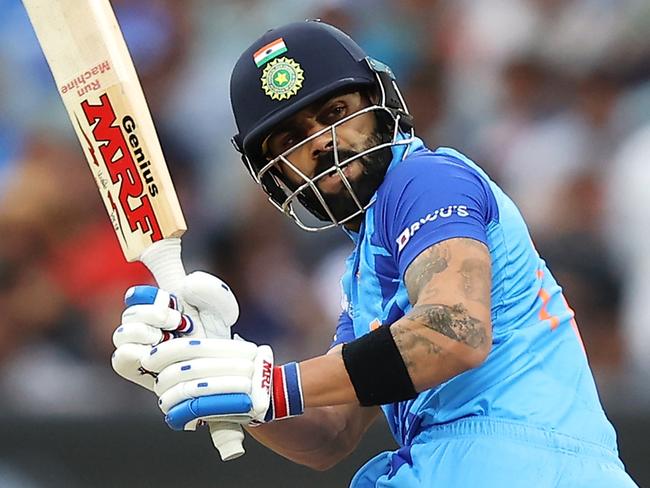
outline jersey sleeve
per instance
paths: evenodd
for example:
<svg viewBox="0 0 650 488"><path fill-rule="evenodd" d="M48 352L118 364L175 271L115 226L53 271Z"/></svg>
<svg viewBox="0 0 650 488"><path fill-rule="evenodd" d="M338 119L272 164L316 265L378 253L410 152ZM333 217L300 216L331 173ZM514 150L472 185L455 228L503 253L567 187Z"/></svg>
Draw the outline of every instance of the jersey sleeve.
<svg viewBox="0 0 650 488"><path fill-rule="evenodd" d="M406 160L387 176L385 191L378 198L378 227L382 243L396 260L400 276L404 275L413 259L430 246L451 238L471 238L487 244L487 225L497 214L497 203L488 182L473 168L463 162L447 157L430 154L423 157Z"/></svg>
<svg viewBox="0 0 650 488"><path fill-rule="evenodd" d="M330 346L330 349L340 344L346 343L351 341L355 339L352 320L347 311L343 310L339 316L339 320L333 340Z"/></svg>

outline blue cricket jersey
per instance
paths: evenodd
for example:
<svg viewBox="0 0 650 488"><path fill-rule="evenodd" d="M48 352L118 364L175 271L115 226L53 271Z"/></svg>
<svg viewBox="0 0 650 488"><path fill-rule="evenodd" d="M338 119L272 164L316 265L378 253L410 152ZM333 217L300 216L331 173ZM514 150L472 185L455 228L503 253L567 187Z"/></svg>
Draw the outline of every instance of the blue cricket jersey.
<svg viewBox="0 0 650 488"><path fill-rule="evenodd" d="M410 263L426 248L449 238L471 238L487 244L492 260L491 315L493 331L492 350L484 363L418 395L415 399L381 406L396 440L402 446L411 444L414 438L431 426L448 423L465 417L480 416L517 421L616 449L615 431L603 412L574 318L560 288L534 247L523 219L514 203L477 165L455 150L444 148L431 151L417 138L408 145L393 149L394 158L358 233L349 232L355 243L355 249L346 261L347 269L342 279L343 309L333 345L358 338L379 326L388 326L411 310L403 277Z"/></svg>

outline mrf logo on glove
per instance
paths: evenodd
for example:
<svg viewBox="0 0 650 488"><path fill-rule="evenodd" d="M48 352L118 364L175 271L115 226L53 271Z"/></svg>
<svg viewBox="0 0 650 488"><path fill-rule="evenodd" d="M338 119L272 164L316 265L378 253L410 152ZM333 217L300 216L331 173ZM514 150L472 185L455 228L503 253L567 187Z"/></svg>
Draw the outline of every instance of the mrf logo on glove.
<svg viewBox="0 0 650 488"><path fill-rule="evenodd" d="M262 378L261 387L266 390L270 395L271 391L272 370L273 366L269 361L263 360Z"/></svg>

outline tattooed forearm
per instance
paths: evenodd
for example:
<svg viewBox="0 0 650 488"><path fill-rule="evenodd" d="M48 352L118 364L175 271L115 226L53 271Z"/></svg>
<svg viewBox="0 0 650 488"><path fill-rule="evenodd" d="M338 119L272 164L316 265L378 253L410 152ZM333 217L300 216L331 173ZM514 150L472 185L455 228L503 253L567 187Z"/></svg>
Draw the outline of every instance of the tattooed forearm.
<svg viewBox="0 0 650 488"><path fill-rule="evenodd" d="M417 305L401 319L391 325L390 329L401 356L417 391L422 391L481 364L488 355L491 342L491 332L488 324L470 315L462 303L451 306L441 304Z"/></svg>
<svg viewBox="0 0 650 488"><path fill-rule="evenodd" d="M459 273L462 277L461 290L466 298L479 302L490 308L490 286L491 282L490 267L489 263L484 260L476 258L470 258L463 261Z"/></svg>
<svg viewBox="0 0 650 488"><path fill-rule="evenodd" d="M433 275L440 273L446 270L451 259L451 254L448 246L444 243L431 247L418 256L409 267L404 277L409 297L410 303L416 303L419 295L423 288L430 282Z"/></svg>
<svg viewBox="0 0 650 488"><path fill-rule="evenodd" d="M452 306L441 304L416 305L404 318L411 321L419 323L456 341L461 342L475 349L482 347L488 342L485 325L477 319L470 316L466 308L461 304L457 304Z"/></svg>

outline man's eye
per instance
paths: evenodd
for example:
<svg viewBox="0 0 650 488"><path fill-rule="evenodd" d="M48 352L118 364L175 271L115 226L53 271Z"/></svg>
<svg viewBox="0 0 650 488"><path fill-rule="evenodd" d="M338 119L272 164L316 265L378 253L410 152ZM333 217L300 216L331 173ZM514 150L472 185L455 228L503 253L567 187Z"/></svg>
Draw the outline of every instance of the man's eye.
<svg viewBox="0 0 650 488"><path fill-rule="evenodd" d="M269 144L270 154L275 157L286 151L294 145L296 139L294 135L290 133L284 133L275 135L271 138Z"/></svg>
<svg viewBox="0 0 650 488"><path fill-rule="evenodd" d="M294 135L290 134L286 134L281 140L281 144L280 145L283 151L295 144L295 139Z"/></svg>
<svg viewBox="0 0 650 488"><path fill-rule="evenodd" d="M343 118L346 114L346 109L344 105L336 105L328 112L327 117L327 121L331 124Z"/></svg>

